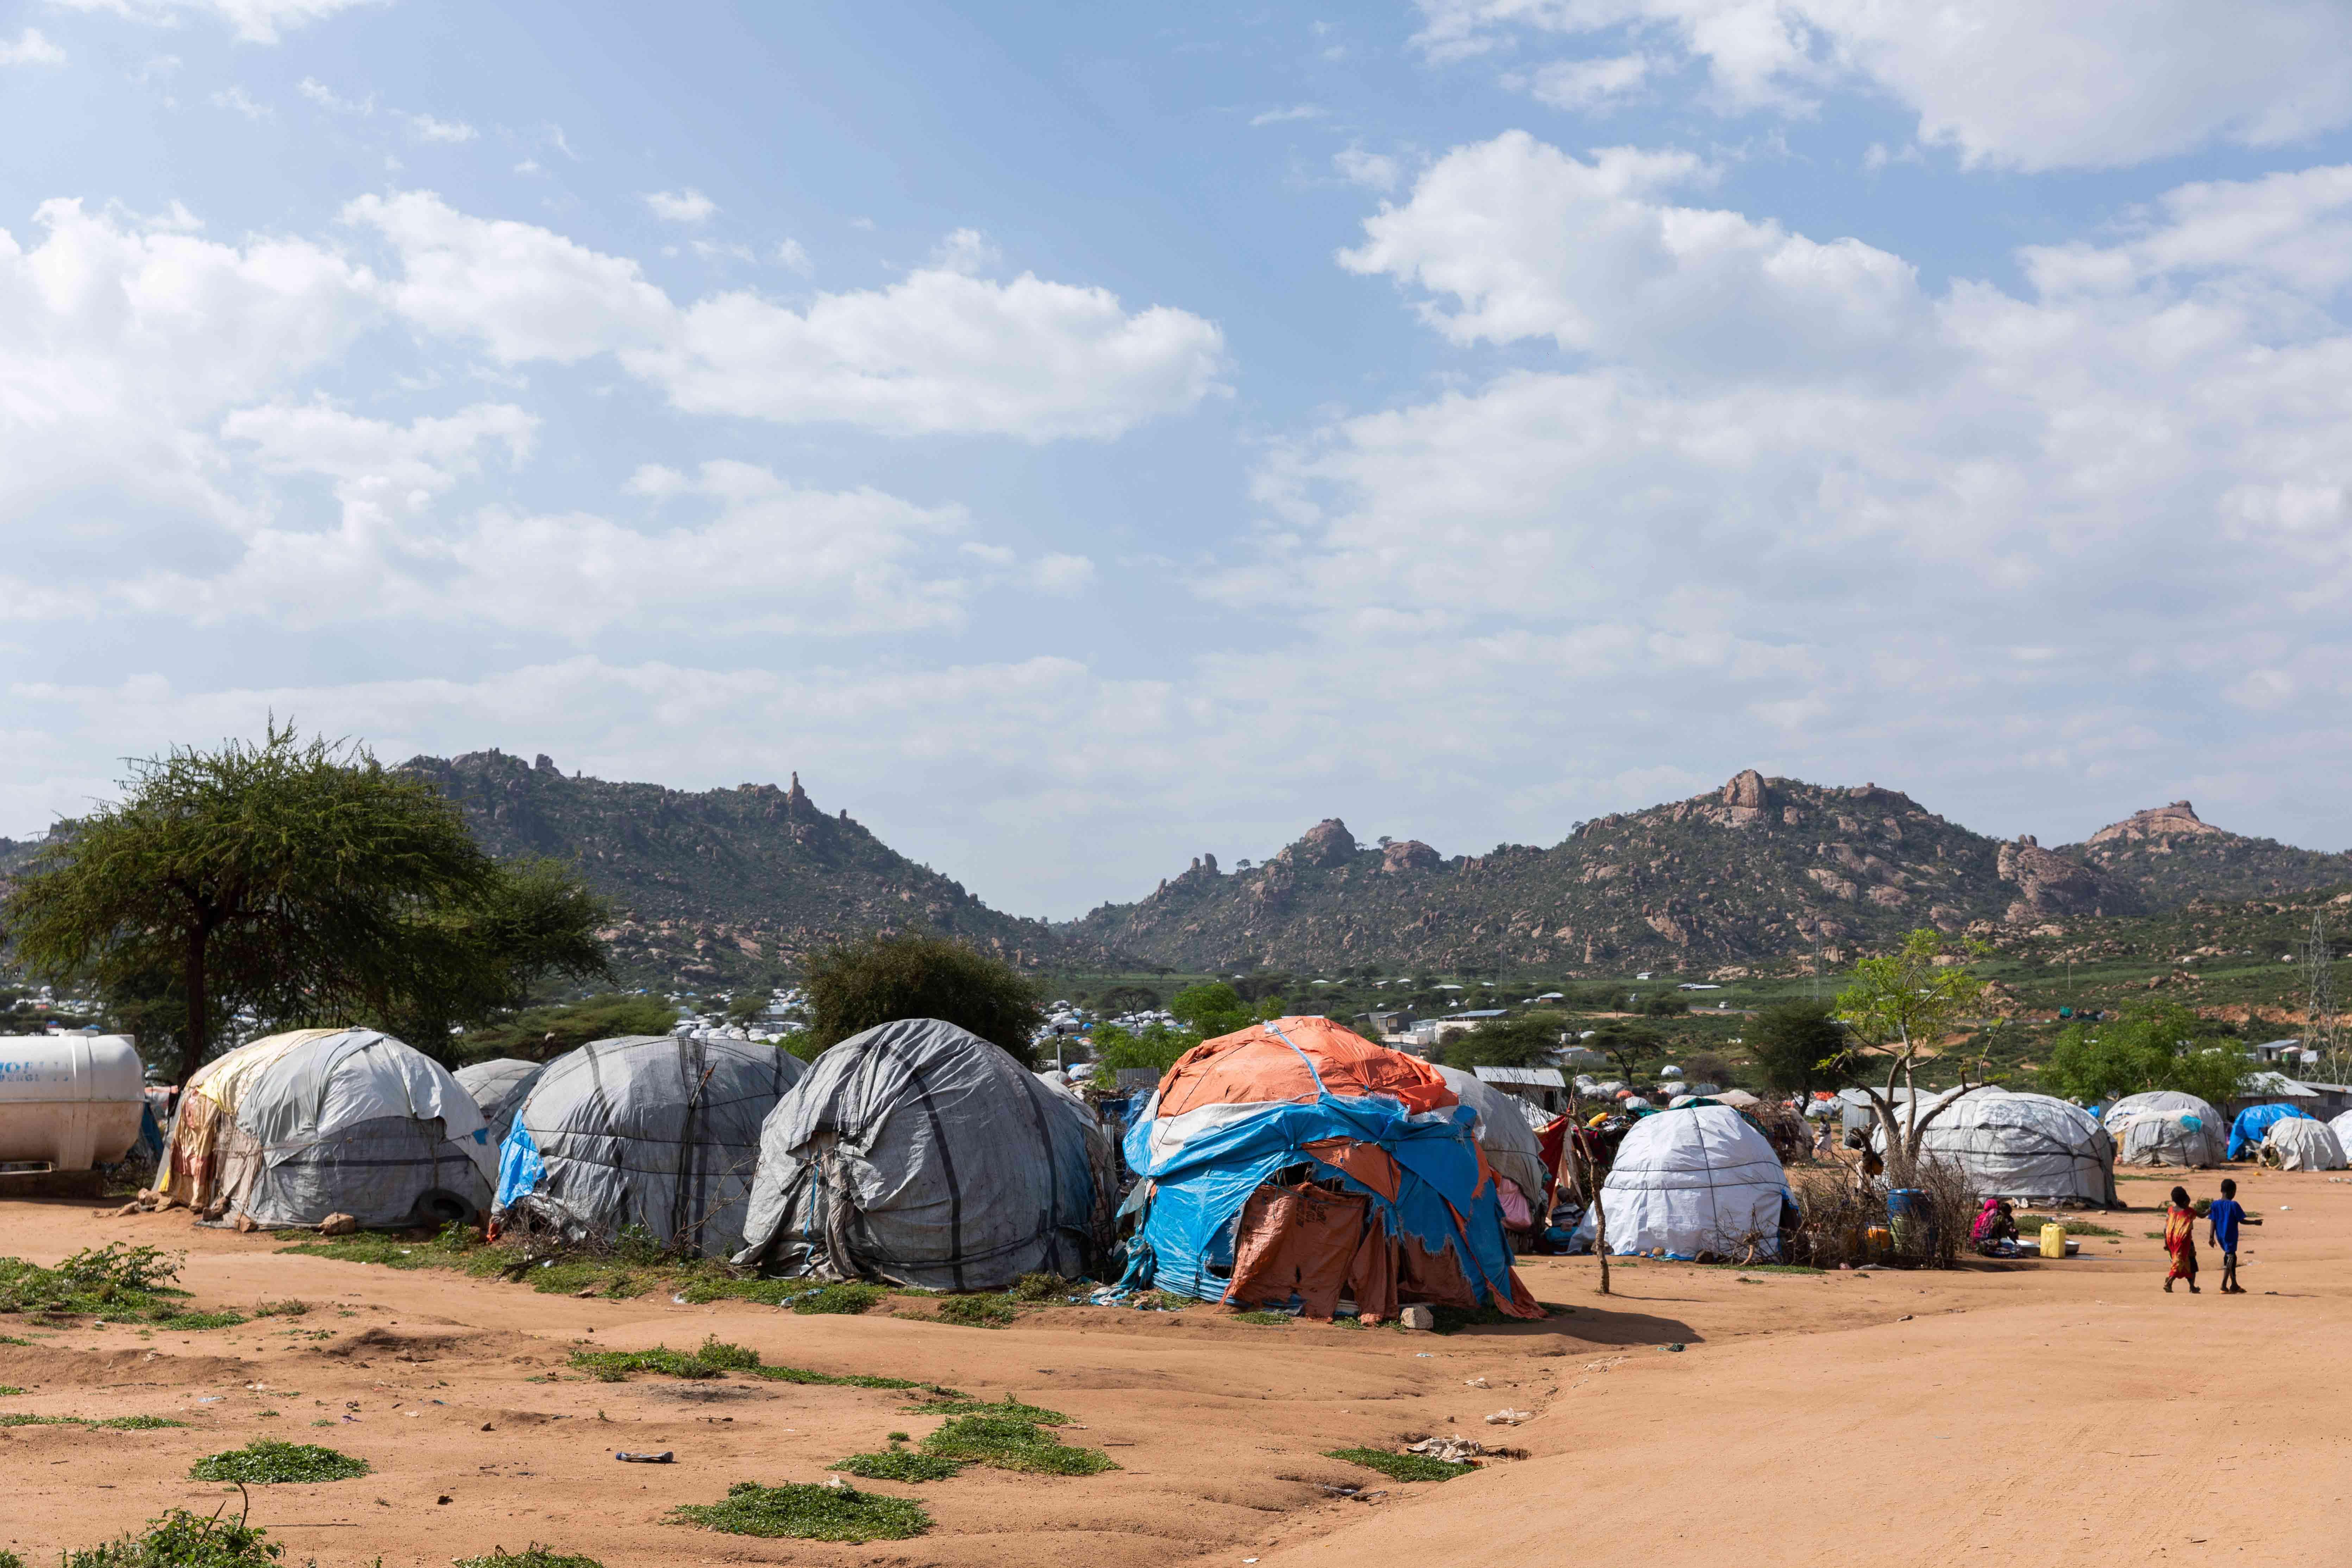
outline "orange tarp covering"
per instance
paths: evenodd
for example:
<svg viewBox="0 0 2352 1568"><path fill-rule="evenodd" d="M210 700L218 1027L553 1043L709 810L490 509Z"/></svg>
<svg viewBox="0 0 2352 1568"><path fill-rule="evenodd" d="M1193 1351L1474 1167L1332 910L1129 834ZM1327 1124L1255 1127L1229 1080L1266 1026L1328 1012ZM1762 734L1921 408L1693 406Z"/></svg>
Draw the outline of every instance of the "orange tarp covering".
<svg viewBox="0 0 2352 1568"><path fill-rule="evenodd" d="M1458 1100L1441 1076L1424 1061L1374 1043L1328 1018L1286 1017L1202 1043L1178 1059L1162 1079L1158 1114L1164 1119L1206 1105L1280 1101L1314 1102L1318 1073L1325 1089L1338 1097L1385 1095L1417 1111L1454 1105Z"/></svg>

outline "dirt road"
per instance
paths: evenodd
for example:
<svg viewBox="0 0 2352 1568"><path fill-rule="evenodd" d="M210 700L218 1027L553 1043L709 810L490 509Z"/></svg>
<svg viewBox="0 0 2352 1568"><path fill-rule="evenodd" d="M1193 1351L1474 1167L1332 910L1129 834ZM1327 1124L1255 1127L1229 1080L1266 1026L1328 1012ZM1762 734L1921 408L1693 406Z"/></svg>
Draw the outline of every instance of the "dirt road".
<svg viewBox="0 0 2352 1568"><path fill-rule="evenodd" d="M2084 1258L1937 1274L1777 1274L1641 1262L1602 1300L1591 1259L1527 1260L1537 1296L1573 1309L1541 1324L1438 1335L1234 1322L1202 1306L1171 1314L1066 1307L995 1331L895 1317L807 1318L749 1304L581 1300L462 1278L278 1255L278 1241L191 1228L184 1215L104 1220L70 1203L0 1203L0 1250L44 1262L118 1237L189 1251L182 1281L205 1309L299 1297L310 1311L206 1332L11 1325L0 1351L0 1415L163 1415L190 1427L127 1433L64 1426L0 1426L0 1543L33 1561L106 1538L175 1504L211 1511L223 1493L184 1478L194 1458L265 1436L326 1444L370 1460L375 1475L334 1484L255 1489L255 1515L299 1563L429 1564L539 1541L623 1568L664 1562L1135 1565L1190 1559L1275 1568L1561 1558L1611 1564L2019 1562L2144 1562L2300 1547L2313 1562L2336 1559L2347 1440L2335 1435L2352 1239L2352 1184L2315 1174L2239 1176L2259 1213L2243 1298L2163 1296L2151 1214L2108 1216L2120 1239L2085 1238ZM715 1500L733 1480L821 1480L830 1462L923 1425L900 1393L751 1382L588 1381L565 1367L574 1347L689 1349L713 1332L779 1363L942 1382L985 1398L1010 1393L1070 1415L1066 1440L1102 1447L1123 1468L1102 1476L1044 1478L979 1469L928 1485L859 1484L923 1500L937 1527L920 1539L854 1546L711 1535L663 1521L672 1504ZM1399 1485L1320 1452L1433 1430L1519 1445L1529 1457L1442 1484ZM616 1465L622 1449L674 1449L674 1466ZM1505 1405L1538 1414L1516 1429L1483 1422ZM2169 1182L2124 1185L2144 1211ZM1342 1484L1380 1490L1370 1504L1333 1497Z"/></svg>

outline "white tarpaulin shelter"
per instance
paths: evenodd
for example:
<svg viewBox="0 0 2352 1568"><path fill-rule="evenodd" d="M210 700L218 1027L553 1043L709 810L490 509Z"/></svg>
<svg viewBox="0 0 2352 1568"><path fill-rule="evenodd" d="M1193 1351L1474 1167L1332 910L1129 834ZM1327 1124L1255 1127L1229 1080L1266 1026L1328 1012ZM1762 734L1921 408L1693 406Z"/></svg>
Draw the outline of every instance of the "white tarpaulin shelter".
<svg viewBox="0 0 2352 1568"><path fill-rule="evenodd" d="M1599 1205L1606 1218L1610 1252L1622 1255L1659 1251L1685 1260L1705 1254L1735 1258L1777 1256L1784 1201L1791 1201L1782 1163L1768 1141L1732 1107L1696 1105L1644 1117L1626 1132L1602 1185ZM1588 1210L1574 1235L1589 1247L1597 1233L1595 1215Z"/></svg>
<svg viewBox="0 0 2352 1568"><path fill-rule="evenodd" d="M809 1069L799 1058L772 1045L711 1036L621 1037L590 1043L550 1063L519 1106L501 1150L495 1215L504 1224L520 1218L572 1236L613 1237L625 1226L640 1227L663 1246L719 1257L740 1248L762 1122L777 1102Z"/></svg>
<svg viewBox="0 0 2352 1568"><path fill-rule="evenodd" d="M2261 1152L2263 1163L2284 1170L2335 1170L2347 1168L2345 1149L2329 1125L2310 1118L2287 1118L2273 1123L2265 1134Z"/></svg>
<svg viewBox="0 0 2352 1568"><path fill-rule="evenodd" d="M476 1101L489 1130L489 1141L494 1147L502 1146L516 1110L546 1065L515 1058L500 1058L473 1064L457 1070L454 1076Z"/></svg>
<svg viewBox="0 0 2352 1568"><path fill-rule="evenodd" d="M2332 1120L2328 1124L2336 1136L2339 1143L2345 1147L2348 1158L2352 1158L2352 1110L2347 1110Z"/></svg>
<svg viewBox="0 0 2352 1568"><path fill-rule="evenodd" d="M777 1103L761 1131L757 1173L738 1263L788 1276L882 1279L909 1287L961 1291L1003 1289L1027 1272L1050 1271L1075 1278L1099 1268L1118 1197L1112 1144L1092 1111L1067 1089L1049 1084L995 1045L943 1020L910 1019L879 1026L824 1050L804 1079Z"/></svg>
<svg viewBox="0 0 2352 1568"><path fill-rule="evenodd" d="M1957 1163L1981 1196L2119 1206L2114 1179L2116 1141L2086 1110L2051 1096L1986 1087L1961 1093L1948 1091L1930 1101L1922 1095L1917 1116L1927 1125L1919 1145L1922 1157ZM1908 1129L1908 1111L1897 1107L1897 1131ZM1884 1131L1874 1130L1872 1147L1885 1152Z"/></svg>
<svg viewBox="0 0 2352 1568"><path fill-rule="evenodd" d="M2154 1090L2122 1097L2105 1110L2101 1120L2116 1143L2118 1163L2207 1167L2222 1163L2229 1125L2226 1118L2206 1100L2183 1091Z"/></svg>
<svg viewBox="0 0 2352 1568"><path fill-rule="evenodd" d="M264 1037L227 1052L198 1069L174 1119L157 1186L211 1219L245 1215L265 1227L315 1226L333 1213L349 1213L363 1226L386 1227L469 1220L488 1207L495 1165L493 1146L476 1102L447 1070L393 1037L367 1029L310 1029Z"/></svg>
<svg viewBox="0 0 2352 1568"><path fill-rule="evenodd" d="M1497 1175L1512 1180L1531 1207L1540 1210L1550 1181L1542 1161L1538 1136L1518 1107L1529 1103L1463 1069L1432 1064L1462 1102L1476 1112L1475 1133L1488 1163Z"/></svg>

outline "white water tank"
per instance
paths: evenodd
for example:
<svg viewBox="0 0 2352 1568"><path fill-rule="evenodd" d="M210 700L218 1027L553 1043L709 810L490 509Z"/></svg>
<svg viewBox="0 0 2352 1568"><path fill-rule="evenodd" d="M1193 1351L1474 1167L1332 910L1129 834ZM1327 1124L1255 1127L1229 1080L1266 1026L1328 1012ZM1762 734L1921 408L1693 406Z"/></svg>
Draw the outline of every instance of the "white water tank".
<svg viewBox="0 0 2352 1568"><path fill-rule="evenodd" d="M139 1137L144 1099L142 1065L131 1038L122 1036L64 1035L0 1036L0 1166L41 1166L61 1171L80 1171L121 1160Z"/></svg>

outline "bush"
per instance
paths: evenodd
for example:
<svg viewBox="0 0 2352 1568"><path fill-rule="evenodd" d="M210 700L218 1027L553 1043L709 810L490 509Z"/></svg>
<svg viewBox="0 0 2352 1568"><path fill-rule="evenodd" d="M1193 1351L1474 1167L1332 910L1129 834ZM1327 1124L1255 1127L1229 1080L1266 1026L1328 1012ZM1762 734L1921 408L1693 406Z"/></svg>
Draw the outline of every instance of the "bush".
<svg viewBox="0 0 2352 1568"><path fill-rule="evenodd" d="M1860 1064L1848 1037L1834 1018L1832 1004L1798 999L1766 1006L1741 1033L1766 1088L1784 1092L1831 1090L1851 1082Z"/></svg>
<svg viewBox="0 0 2352 1568"><path fill-rule="evenodd" d="M830 1469L857 1477L915 1483L950 1478L962 1468L962 1461L895 1448L887 1451L855 1454L835 1463Z"/></svg>
<svg viewBox="0 0 2352 1568"><path fill-rule="evenodd" d="M598 1561L583 1555L559 1553L550 1548L534 1543L520 1553L509 1553L501 1547L484 1556L453 1560L453 1568L604 1568Z"/></svg>
<svg viewBox="0 0 2352 1568"><path fill-rule="evenodd" d="M1915 1184L1927 1194L1927 1221L1890 1222L1887 1199L1883 1194L1855 1194L1843 1172L1822 1170L1790 1172L1800 1212L1799 1224L1789 1243L1783 1261L1830 1269L1843 1264L1949 1268L1970 1248L1969 1233L1980 1199L1964 1173L1957 1164L1923 1159L1914 1174ZM1867 1234L1875 1226L1888 1232L1888 1243L1874 1248Z"/></svg>
<svg viewBox="0 0 2352 1568"><path fill-rule="evenodd" d="M1011 1324L1017 1316L1008 1299L1002 1296L967 1295L948 1298L941 1300L937 1313L940 1321L961 1325L983 1328L1001 1328Z"/></svg>
<svg viewBox="0 0 2352 1568"><path fill-rule="evenodd" d="M818 1051L881 1024L906 1019L934 1018L955 1024L1006 1050L1025 1067L1035 1066L1033 1039L1045 1016L1035 985L1007 964L950 939L924 933L877 933L824 949L806 961L803 986L812 1002L807 1038Z"/></svg>
<svg viewBox="0 0 2352 1568"><path fill-rule="evenodd" d="M265 1439L254 1441L243 1448L215 1454L197 1461L189 1471L191 1479L207 1481L254 1484L317 1483L360 1478L373 1472L367 1461L322 1447Z"/></svg>
<svg viewBox="0 0 2352 1568"><path fill-rule="evenodd" d="M1099 1450L1064 1445L1056 1435L1030 1421L1009 1415L975 1414L952 1417L920 1443L923 1454L1020 1472L1072 1475L1093 1474L1119 1468Z"/></svg>
<svg viewBox="0 0 2352 1568"><path fill-rule="evenodd" d="M798 1296L791 1303L793 1312L807 1315L853 1315L864 1313L881 1301L888 1293L883 1287L861 1282L829 1283Z"/></svg>
<svg viewBox="0 0 2352 1568"><path fill-rule="evenodd" d="M283 1549L266 1541L266 1531L216 1516L205 1519L179 1508L148 1521L148 1531L141 1535L126 1534L102 1546L61 1554L62 1568L273 1568ZM0 1553L0 1568L21 1568L21 1563L11 1554Z"/></svg>
<svg viewBox="0 0 2352 1568"><path fill-rule="evenodd" d="M713 1531L766 1538L786 1538L857 1542L909 1538L926 1531L931 1524L928 1511L911 1500L877 1496L850 1488L797 1484L766 1487L750 1481L731 1485L724 1501L709 1505L682 1505L671 1510L673 1522L695 1524Z"/></svg>

